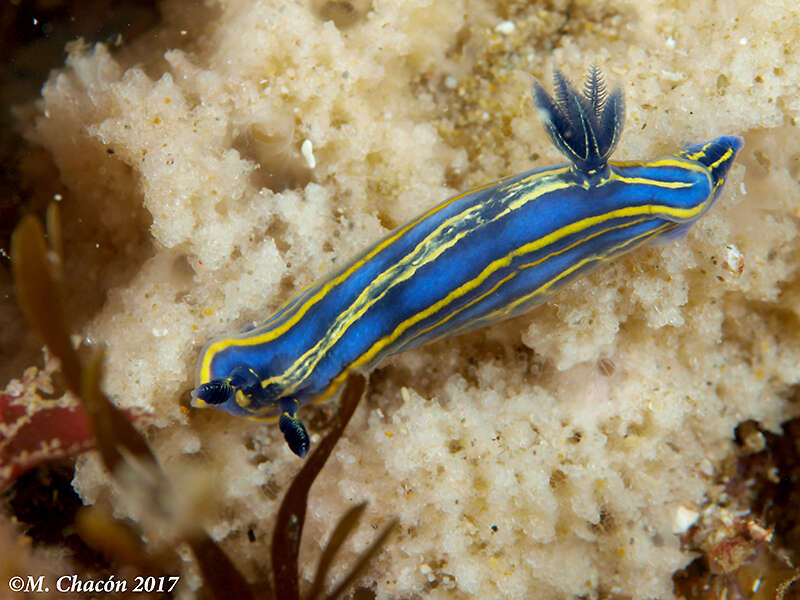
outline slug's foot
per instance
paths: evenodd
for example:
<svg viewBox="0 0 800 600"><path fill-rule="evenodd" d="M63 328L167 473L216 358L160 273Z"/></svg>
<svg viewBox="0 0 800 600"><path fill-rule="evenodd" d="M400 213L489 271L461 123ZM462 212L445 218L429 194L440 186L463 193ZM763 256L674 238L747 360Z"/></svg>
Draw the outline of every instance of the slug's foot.
<svg viewBox="0 0 800 600"><path fill-rule="evenodd" d="M279 426L290 449L297 455L302 458L307 454L310 444L310 439L307 431L301 420L294 414L284 410L281 415L279 421Z"/></svg>

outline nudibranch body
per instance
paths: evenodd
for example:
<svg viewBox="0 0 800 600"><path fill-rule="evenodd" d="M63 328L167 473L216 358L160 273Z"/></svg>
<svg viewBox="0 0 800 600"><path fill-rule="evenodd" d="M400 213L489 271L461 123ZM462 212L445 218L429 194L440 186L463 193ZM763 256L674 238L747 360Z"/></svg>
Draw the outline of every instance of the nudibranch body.
<svg viewBox="0 0 800 600"><path fill-rule="evenodd" d="M711 208L744 141L738 136L725 136L681 150L670 156L649 162L608 162L623 129L624 101L620 87L608 95L599 69L592 68L580 93L556 71L554 99L536 83L533 97L550 140L571 162L533 170L481 186L452 197L395 230L345 266L298 294L270 317L247 331L210 341L201 352L198 387L192 393L195 406L213 405L232 414L257 419L277 419L291 450L303 457L309 448L309 437L296 412L302 404L331 397L353 369L371 369L388 355L519 315L539 304L572 279L645 244L678 237Z"/></svg>

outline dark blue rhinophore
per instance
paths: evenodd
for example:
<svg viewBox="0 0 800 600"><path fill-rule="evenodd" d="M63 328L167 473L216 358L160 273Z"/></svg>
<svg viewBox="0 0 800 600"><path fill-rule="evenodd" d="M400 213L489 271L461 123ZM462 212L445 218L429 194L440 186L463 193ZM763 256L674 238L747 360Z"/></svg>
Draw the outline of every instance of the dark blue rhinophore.
<svg viewBox="0 0 800 600"><path fill-rule="evenodd" d="M616 87L609 96L601 70L595 64L587 74L582 93L578 92L563 76L558 70L554 72L555 100L538 82L534 82L534 98L542 122L552 142L570 161L579 171L588 176L603 175L607 169L607 160L614 150L620 138L624 123L625 109L622 88Z"/></svg>

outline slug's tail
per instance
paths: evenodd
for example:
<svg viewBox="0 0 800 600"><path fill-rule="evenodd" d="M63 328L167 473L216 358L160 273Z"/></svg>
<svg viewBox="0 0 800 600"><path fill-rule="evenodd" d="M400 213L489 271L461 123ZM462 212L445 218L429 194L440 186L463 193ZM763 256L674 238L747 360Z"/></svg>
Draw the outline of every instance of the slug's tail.
<svg viewBox="0 0 800 600"><path fill-rule="evenodd" d="M676 153L676 156L699 162L707 168L711 177L714 193L718 193L725 182L727 174L733 164L734 160L744 144L743 138L739 136L722 136L705 143L691 145Z"/></svg>

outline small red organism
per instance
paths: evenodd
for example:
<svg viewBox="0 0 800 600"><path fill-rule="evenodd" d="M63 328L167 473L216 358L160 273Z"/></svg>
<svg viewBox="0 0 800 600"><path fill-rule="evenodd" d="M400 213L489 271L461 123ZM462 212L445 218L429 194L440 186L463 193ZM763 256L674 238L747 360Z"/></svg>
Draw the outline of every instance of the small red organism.
<svg viewBox="0 0 800 600"><path fill-rule="evenodd" d="M0 491L6 488L25 472L47 461L77 455L95 447L88 416L78 400L67 392L60 397L52 398L53 385L50 379L50 367L42 371L33 366L25 370L21 380L12 381L4 391L0 392ZM142 415L125 412L132 421Z"/></svg>

